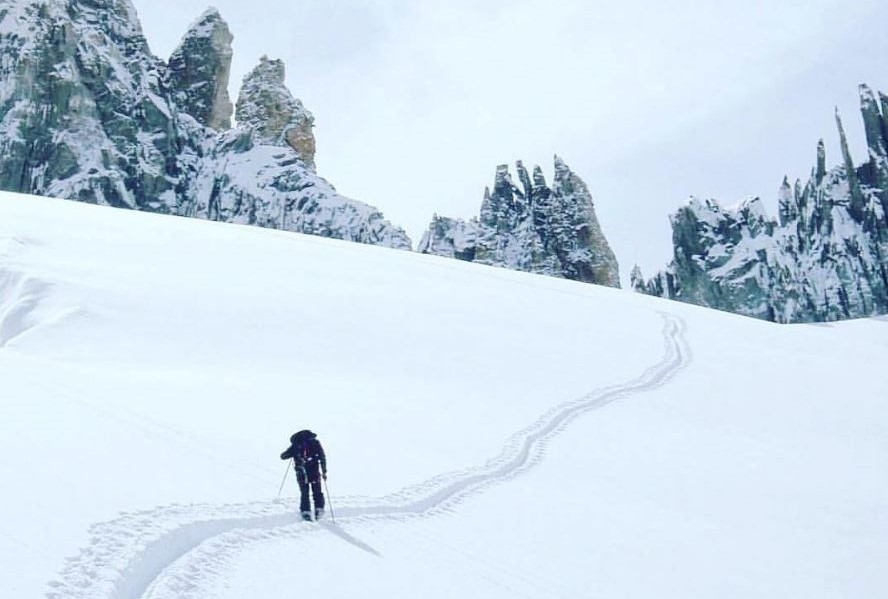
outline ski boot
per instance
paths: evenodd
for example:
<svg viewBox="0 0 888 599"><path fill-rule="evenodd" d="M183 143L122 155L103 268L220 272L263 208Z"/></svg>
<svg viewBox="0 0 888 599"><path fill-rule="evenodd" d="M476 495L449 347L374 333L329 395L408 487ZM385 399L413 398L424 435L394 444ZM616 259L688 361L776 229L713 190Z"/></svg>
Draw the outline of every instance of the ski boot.
<svg viewBox="0 0 888 599"><path fill-rule="evenodd" d="M316 521L322 519L324 515L324 510L323 508L319 508L315 510L315 519Z"/></svg>
<svg viewBox="0 0 888 599"><path fill-rule="evenodd" d="M310 511L303 511L302 513L301 511L302 519L305 521L312 521L312 516Z"/></svg>

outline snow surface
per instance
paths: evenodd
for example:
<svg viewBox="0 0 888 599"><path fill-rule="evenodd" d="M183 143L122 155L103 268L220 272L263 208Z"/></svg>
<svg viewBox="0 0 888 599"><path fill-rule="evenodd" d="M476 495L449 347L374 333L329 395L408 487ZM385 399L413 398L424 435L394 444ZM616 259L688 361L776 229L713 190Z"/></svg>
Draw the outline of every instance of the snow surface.
<svg viewBox="0 0 888 599"><path fill-rule="evenodd" d="M3 483L0 535L0 597L105 598L438 597L883 597L888 584L888 406L883 372L888 354L888 320L879 318L826 325L777 325L627 292L389 249L275 231L3 193L0 197L0 477ZM335 523L307 524L296 521L292 476L280 501L274 500L285 469L278 456L292 431L315 429L327 448Z"/></svg>

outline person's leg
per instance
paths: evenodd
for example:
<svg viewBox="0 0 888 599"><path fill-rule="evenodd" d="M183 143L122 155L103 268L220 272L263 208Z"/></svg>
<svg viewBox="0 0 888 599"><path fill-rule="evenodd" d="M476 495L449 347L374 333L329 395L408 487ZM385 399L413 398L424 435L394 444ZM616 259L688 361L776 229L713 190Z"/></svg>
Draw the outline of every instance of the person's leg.
<svg viewBox="0 0 888 599"><path fill-rule="evenodd" d="M314 501L315 515L316 519L322 516L325 505L325 500L322 489L322 484L319 466L318 462L312 462L307 465L307 475L309 480Z"/></svg>
<svg viewBox="0 0 888 599"><path fill-rule="evenodd" d="M297 480L300 490L300 510L303 518L311 518L311 509L309 493L309 484L303 471L297 471Z"/></svg>
<svg viewBox="0 0 888 599"><path fill-rule="evenodd" d="M322 514L325 507L325 498L323 493L322 482L320 478L318 478L311 481L311 486L316 516L320 511Z"/></svg>

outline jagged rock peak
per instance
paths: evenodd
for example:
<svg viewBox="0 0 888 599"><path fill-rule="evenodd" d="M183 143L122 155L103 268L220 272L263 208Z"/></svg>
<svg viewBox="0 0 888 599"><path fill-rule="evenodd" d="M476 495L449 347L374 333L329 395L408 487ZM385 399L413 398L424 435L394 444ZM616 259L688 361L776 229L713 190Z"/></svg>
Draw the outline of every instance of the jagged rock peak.
<svg viewBox="0 0 888 599"><path fill-rule="evenodd" d="M501 164L496 167L493 190L502 189L513 186L511 175L508 164ZM521 162L517 161L520 169Z"/></svg>
<svg viewBox="0 0 888 599"><path fill-rule="evenodd" d="M55 2L58 6L62 8L75 20L86 17L88 21L97 24L101 23L103 27L111 37L120 39L127 38L137 43L137 49L147 51L148 46L143 33L136 9L131 0L70 0L66 2ZM54 3L49 1L47 5Z"/></svg>
<svg viewBox="0 0 888 599"><path fill-rule="evenodd" d="M169 59L170 84L177 104L200 123L216 130L230 129L233 107L228 93L233 37L228 26L217 9L211 6L193 23Z"/></svg>
<svg viewBox="0 0 888 599"><path fill-rule="evenodd" d="M850 205L851 211L855 218L859 218L862 213L863 199L858 180L856 168L851 154L849 148L846 135L838 108L836 106L835 113L835 117L840 141L840 145L847 177L848 184L850 189Z"/></svg>
<svg viewBox="0 0 888 599"><path fill-rule="evenodd" d="M765 215L760 201L748 202L735 209L721 209L715 201L693 201L672 215L674 257L667 269L645 282L639 272L633 274L633 288L650 294L779 322L825 321L869 316L888 312L888 198L888 131L883 94L877 98L866 85L860 86L862 116L866 129L869 157L863 165L854 165L840 115L835 113L841 148L841 164L827 171L823 141L818 142L816 163L806 184L798 181L792 186L786 177L779 188L779 220L771 220Z"/></svg>
<svg viewBox="0 0 888 599"><path fill-rule="evenodd" d="M507 165L499 165L495 172L493 189L485 188L479 219L467 221L435 216L417 251L497 266L616 287L620 287L617 262L599 226L591 198L585 183L556 155L554 184L549 188L539 166L534 167L530 176L522 161L517 161L515 166L520 187L515 185Z"/></svg>
<svg viewBox="0 0 888 599"><path fill-rule="evenodd" d="M300 100L292 96L285 84L285 66L281 60L272 60L263 55L258 65L245 77L237 102L235 118L239 126L243 125L251 128L260 143L282 146L286 145L294 149L304 163L314 170L315 140L312 130L314 119L313 115L305 108Z"/></svg>
<svg viewBox="0 0 888 599"><path fill-rule="evenodd" d="M878 92L883 118L886 124L886 136L888 136L888 97L882 91Z"/></svg>
<svg viewBox="0 0 888 599"><path fill-rule="evenodd" d="M588 197L590 204L592 200L584 182L577 176L573 172L563 160L556 154L554 157L554 180L556 184L560 184L569 193L573 193L575 184L582 186L582 190Z"/></svg>
<svg viewBox="0 0 888 599"><path fill-rule="evenodd" d="M411 242L402 229L389 223L376 208L339 195L302 157L313 157L301 139L302 156L291 149L292 129L306 125L310 136L311 115L283 88L283 69L267 60L271 83L262 80L262 70L244 96L253 104L244 110L246 125L220 131L209 126L225 128L231 111L225 96L230 36L217 10L206 11L189 30L169 64L151 54L130 0L0 0L0 131L0 189L134 209L266 227L409 250ZM286 112L274 144L258 135L269 127L262 116L278 117ZM272 107L278 96L288 99L277 112L255 106L264 99Z"/></svg>
<svg viewBox="0 0 888 599"><path fill-rule="evenodd" d="M174 125L166 92L161 82L166 66L151 54L130 0L56 1L46 2L5 2L0 9L0 127L7 134L0 136L0 189L60 197L71 197L90 202L133 208L148 196L159 207L168 205L175 168ZM152 139L150 147L144 147L139 139Z"/></svg>
<svg viewBox="0 0 888 599"><path fill-rule="evenodd" d="M791 186L789 180L788 176L785 176L778 192L778 200L779 218L781 226L785 225L798 217L798 200L797 196L799 183L797 180L795 187Z"/></svg>
<svg viewBox="0 0 888 599"><path fill-rule="evenodd" d="M859 89L861 112L864 122L867 144L871 158L876 160L886 158L888 151L886 151L885 126L879 106L874 93L866 84L860 84Z"/></svg>
<svg viewBox="0 0 888 599"><path fill-rule="evenodd" d="M541 168L537 165L535 165L533 171L533 184L535 188L540 189L547 187L546 181Z"/></svg>

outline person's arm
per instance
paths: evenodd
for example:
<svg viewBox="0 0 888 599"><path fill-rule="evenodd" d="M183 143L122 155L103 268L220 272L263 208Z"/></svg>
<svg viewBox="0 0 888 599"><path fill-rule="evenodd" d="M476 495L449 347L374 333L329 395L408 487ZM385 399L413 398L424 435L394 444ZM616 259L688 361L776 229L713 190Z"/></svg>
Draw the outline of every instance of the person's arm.
<svg viewBox="0 0 888 599"><path fill-rule="evenodd" d="M292 458L293 456L293 447L291 446L281 454L280 458L283 460L288 460Z"/></svg>

